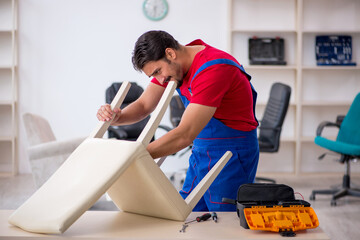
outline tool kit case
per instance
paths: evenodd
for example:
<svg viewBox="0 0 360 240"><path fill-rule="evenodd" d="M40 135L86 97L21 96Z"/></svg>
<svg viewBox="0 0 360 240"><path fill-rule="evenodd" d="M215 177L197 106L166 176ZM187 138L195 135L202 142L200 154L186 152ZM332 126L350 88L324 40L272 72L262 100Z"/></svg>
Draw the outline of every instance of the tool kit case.
<svg viewBox="0 0 360 240"><path fill-rule="evenodd" d="M315 48L316 56L316 62L318 66L338 66L336 65L343 66L356 66L356 63L352 61L352 37L344 35L322 35L320 36L316 36L316 44Z"/></svg>
<svg viewBox="0 0 360 240"><path fill-rule="evenodd" d="M307 201L301 200L296 200L293 189L287 185L281 184L254 183L252 184L244 184L239 187L236 200L223 199L224 202L232 203L237 205L237 214L240 220L240 225L246 229L261 230L284 233L292 233L299 230L315 228L319 225L319 222L315 212Z"/></svg>
<svg viewBox="0 0 360 240"><path fill-rule="evenodd" d="M286 65L285 57L284 44L284 38L260 38L254 37L249 39L249 59L251 65Z"/></svg>

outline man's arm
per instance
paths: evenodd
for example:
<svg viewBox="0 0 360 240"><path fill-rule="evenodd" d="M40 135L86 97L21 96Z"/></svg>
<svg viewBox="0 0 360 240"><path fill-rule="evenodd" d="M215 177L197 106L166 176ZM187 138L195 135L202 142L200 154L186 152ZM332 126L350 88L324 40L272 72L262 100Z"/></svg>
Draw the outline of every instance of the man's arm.
<svg viewBox="0 0 360 240"><path fill-rule="evenodd" d="M112 119L111 125L115 126L120 125L126 125L138 122L147 117L156 107L164 91L164 88L160 86L153 83L150 83L141 96L135 101L123 109L115 109L112 112L110 105L108 104L101 106L98 111L97 116L100 121L111 121ZM113 113L117 113L116 114L112 120Z"/></svg>
<svg viewBox="0 0 360 240"><path fill-rule="evenodd" d="M193 103L188 105L182 117L180 124L175 128L160 138L156 140L148 145L147 149L153 158L157 158L175 153L180 150L190 145L196 137L211 119L216 111L216 107L210 107L198 104Z"/></svg>

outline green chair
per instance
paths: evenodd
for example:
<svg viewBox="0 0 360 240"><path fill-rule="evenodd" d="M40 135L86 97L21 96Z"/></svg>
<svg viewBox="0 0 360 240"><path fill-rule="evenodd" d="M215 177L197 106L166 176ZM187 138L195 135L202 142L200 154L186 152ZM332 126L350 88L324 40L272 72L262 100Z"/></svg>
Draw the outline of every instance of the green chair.
<svg viewBox="0 0 360 240"><path fill-rule="evenodd" d="M313 190L309 200L315 200L315 194L332 194L331 206L336 206L336 200L345 196L355 196L360 197L360 189L355 189L350 187L350 161L360 158L360 129L359 125L360 121L360 92L355 98L346 116L338 116L336 123L328 122L322 122L318 127L315 139L315 144L334 152L338 153L341 156L339 161L347 167L343 179L342 187L338 189L320 190ZM339 128L339 132L335 141L327 139L321 136L322 130L326 127L334 127L334 126ZM325 153L318 158L323 159Z"/></svg>

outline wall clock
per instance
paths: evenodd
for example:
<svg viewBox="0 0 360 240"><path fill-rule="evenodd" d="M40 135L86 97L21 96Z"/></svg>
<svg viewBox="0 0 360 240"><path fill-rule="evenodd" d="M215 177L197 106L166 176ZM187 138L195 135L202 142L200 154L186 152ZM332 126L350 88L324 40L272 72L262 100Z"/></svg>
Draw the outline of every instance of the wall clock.
<svg viewBox="0 0 360 240"><path fill-rule="evenodd" d="M158 21L162 19L167 15L168 11L168 4L166 0L144 0L143 5L143 12L145 16L149 19L154 21Z"/></svg>

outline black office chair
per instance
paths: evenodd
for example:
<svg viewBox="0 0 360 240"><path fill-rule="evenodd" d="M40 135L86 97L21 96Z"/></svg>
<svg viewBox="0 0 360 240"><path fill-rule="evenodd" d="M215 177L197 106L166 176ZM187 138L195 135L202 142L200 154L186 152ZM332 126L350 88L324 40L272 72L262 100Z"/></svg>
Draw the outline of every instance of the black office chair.
<svg viewBox="0 0 360 240"><path fill-rule="evenodd" d="M280 146L280 138L282 127L288 108L290 100L291 93L291 89L288 85L281 83L274 83L271 88L269 97L262 120L260 121L258 143L259 141L259 148L260 152L264 152L273 153L278 151ZM262 182L262 181L275 183L277 182L273 179L259 177L255 177L255 182Z"/></svg>
<svg viewBox="0 0 360 240"><path fill-rule="evenodd" d="M171 127L164 125L159 125L158 128L161 129L162 129L168 132L177 127L179 124L181 120L183 114L185 110L185 106L183 104L179 95L174 95L171 100L169 105L170 115L170 121L172 125L172 127ZM192 145L188 146L186 150L179 154L180 157L184 155L187 152L192 149ZM178 153L176 153L172 155L176 155Z"/></svg>
<svg viewBox="0 0 360 240"><path fill-rule="evenodd" d="M326 121L321 123L318 127L316 132L316 136L314 140L315 144L316 144L333 152L340 154L339 162L345 165L345 173L343 177L342 187L337 189L319 190L313 190L309 200L315 200L315 195L320 194L332 194L331 206L336 206L336 200L342 197L349 196L353 196L360 197L360 189L351 188L350 183L350 161L355 160L360 158L360 130L359 126L360 120L360 92L355 98L346 116L338 116L336 122L334 123ZM321 136L322 132L325 127L335 127L339 128L339 132L335 141L327 139ZM319 157L319 161L324 158L325 154L323 154Z"/></svg>
<svg viewBox="0 0 360 240"><path fill-rule="evenodd" d="M178 126L181 120L182 115L185 110L185 108L183 104L179 95L174 95L171 100L169 105L170 113L170 121L172 125L172 127L169 127L165 125L159 125L159 128L161 128L167 131L169 131Z"/></svg>
<svg viewBox="0 0 360 240"><path fill-rule="evenodd" d="M122 126L110 126L108 129L108 138L114 138L123 140L136 141L139 135L140 135L146 124L150 118L150 115L141 121L134 124ZM134 82L131 82L131 86L128 93L125 98L121 106L121 109L125 107L139 98L143 92L143 88L138 85ZM106 103L110 104L117 92L121 86L122 82L116 82L111 84L111 86L106 89L105 99L106 97Z"/></svg>

